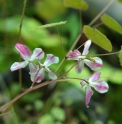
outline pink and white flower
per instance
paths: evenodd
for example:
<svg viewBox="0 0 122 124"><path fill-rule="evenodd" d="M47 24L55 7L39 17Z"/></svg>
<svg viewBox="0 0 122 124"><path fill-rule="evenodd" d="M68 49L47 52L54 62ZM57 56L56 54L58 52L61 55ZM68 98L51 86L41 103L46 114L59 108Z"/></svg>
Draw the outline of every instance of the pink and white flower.
<svg viewBox="0 0 122 124"><path fill-rule="evenodd" d="M54 56L53 54L47 54L47 57L44 63L45 64L41 64L40 62L40 68L36 65L30 64L30 67L31 69L29 74L31 75L31 81L39 83L40 82L44 79L45 75L45 71L49 72L48 73L48 76L53 80L57 79L57 77L49 68L49 66L55 63L58 63L59 62L59 58Z"/></svg>
<svg viewBox="0 0 122 124"><path fill-rule="evenodd" d="M86 89L86 104L87 108L90 101L91 97L93 94L93 90L90 88L93 87L97 92L102 93L104 93L108 91L109 87L107 83L105 81L99 80L100 78L100 74L101 73L97 72L93 74L90 78L86 80L87 79L83 79L83 81L79 83L83 86L81 87L86 86L85 91Z"/></svg>
<svg viewBox="0 0 122 124"><path fill-rule="evenodd" d="M89 52L89 48L91 44L91 40L88 40L84 46L84 49L82 55L81 54L78 50L70 51L68 56L67 60L78 60L78 63L75 68L77 73L81 73L82 70L84 66L84 62L88 67L90 67L91 70L97 70L101 68L102 66L102 60L100 58L96 57L92 57L92 58L87 56L87 55Z"/></svg>
<svg viewBox="0 0 122 124"><path fill-rule="evenodd" d="M30 50L24 45L17 43L15 46L15 48L19 51L20 55L24 61L22 62L17 62L13 63L10 69L12 71L14 71L25 67L29 64L34 60L36 60L34 59L40 60L44 57L44 53L42 49L40 48L35 48L32 54L32 56Z"/></svg>

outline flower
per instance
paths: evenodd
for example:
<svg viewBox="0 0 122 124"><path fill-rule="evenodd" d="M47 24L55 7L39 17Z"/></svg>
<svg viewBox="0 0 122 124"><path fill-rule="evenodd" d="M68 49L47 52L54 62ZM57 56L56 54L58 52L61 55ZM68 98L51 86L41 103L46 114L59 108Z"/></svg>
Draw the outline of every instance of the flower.
<svg viewBox="0 0 122 124"><path fill-rule="evenodd" d="M34 59L40 60L44 57L44 53L42 49L40 48L35 48L32 54L32 56L30 50L24 45L17 43L15 46L15 48L19 51L20 55L24 61L22 62L17 62L13 63L10 69L12 71L14 71L25 67L29 64L34 60L36 60Z"/></svg>
<svg viewBox="0 0 122 124"><path fill-rule="evenodd" d="M37 65L31 64L29 65L31 69L29 74L31 75L31 81L39 83L40 82L44 79L45 75L45 71L49 72L48 73L48 76L52 79L54 80L58 78L57 77L48 67L53 64L56 63L60 62L59 61L59 58L54 56L53 54L47 54L47 57L44 63L45 64L41 64L40 62L40 69Z"/></svg>
<svg viewBox="0 0 122 124"><path fill-rule="evenodd" d="M81 73L82 70L84 66L84 62L87 66L89 66L91 70L97 70L101 68L102 66L102 60L100 58L96 57L88 57L87 55L89 52L89 48L91 44L91 40L88 40L84 46L84 49L82 55L81 54L78 50L70 51L68 56L67 60L78 60L78 63L75 68L77 73Z"/></svg>
<svg viewBox="0 0 122 124"><path fill-rule="evenodd" d="M83 86L81 87L86 86L85 91L86 89L86 104L87 108L90 101L91 97L93 94L93 92L91 88L92 86L97 92L102 93L104 93L108 91L109 87L107 83L105 81L99 80L100 76L100 74L101 73L97 72L93 74L90 78L86 80L87 79L83 79L82 82L79 83Z"/></svg>

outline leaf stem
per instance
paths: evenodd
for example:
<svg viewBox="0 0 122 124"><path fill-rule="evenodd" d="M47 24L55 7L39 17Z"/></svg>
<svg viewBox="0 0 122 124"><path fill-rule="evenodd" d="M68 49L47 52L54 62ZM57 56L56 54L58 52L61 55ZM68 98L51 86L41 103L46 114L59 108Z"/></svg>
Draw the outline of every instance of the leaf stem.
<svg viewBox="0 0 122 124"><path fill-rule="evenodd" d="M96 20L98 20L99 17L111 6L114 1L115 0L111 0L103 9L90 23L89 24L90 27Z"/></svg>

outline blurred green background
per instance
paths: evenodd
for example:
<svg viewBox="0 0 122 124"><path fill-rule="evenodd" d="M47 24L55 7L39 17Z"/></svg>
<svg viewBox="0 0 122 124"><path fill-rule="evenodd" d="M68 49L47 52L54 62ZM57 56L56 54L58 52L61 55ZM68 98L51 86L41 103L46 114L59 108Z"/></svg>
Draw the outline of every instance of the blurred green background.
<svg viewBox="0 0 122 124"><path fill-rule="evenodd" d="M64 53L61 47L60 40L56 27L52 27L38 30L28 30L45 24L58 22L63 21L68 21L65 25L58 26L58 28L66 54L77 37L79 33L81 33L84 25L88 25L97 14L107 5L110 0L86 0L88 6L81 11L81 10L66 7L63 0L28 0L26 6L25 13L22 25L21 38L19 38L19 27L22 15L22 11L24 3L24 0L0 0L0 104L1 106L9 101L20 93L19 80L19 75L18 71L10 72L10 66L16 61L20 61L19 54L15 48L15 43L21 43L26 45L32 52L35 47L39 47L43 49L47 54L51 53L59 57L61 62L64 56ZM103 60L103 67L100 71L102 76L102 80L108 81L109 87L109 91L105 94L100 94L95 91L93 95L88 108L85 105L85 92L81 87L79 81L71 81L55 83L44 87L30 93L26 95L13 104L8 110L9 112L3 116L0 117L0 124L122 124L122 104L121 106L122 99L122 69L119 62L118 55L112 55L110 56L104 56L100 58ZM104 33L109 39L112 43L113 47L113 52L119 51L122 43L122 36L119 34L111 30L103 25L96 28ZM115 1L112 5L106 12L108 14L116 20L122 25L122 3L119 1ZM31 85L30 77L28 73L28 67L22 70L22 88L25 89L29 88ZM93 73L85 66L83 72L79 75L76 74L75 69L72 69L68 75L70 77L76 77L80 78L87 77ZM66 61L60 70L58 71L57 76L61 76L64 72L70 68L75 61ZM89 51L94 54L98 54L107 53L102 49L93 43ZM85 42L86 38L83 35L76 46L78 46ZM51 65L51 70L55 71L59 64ZM94 26L100 23L100 20L98 19L93 26ZM82 53L82 47L81 50Z"/></svg>

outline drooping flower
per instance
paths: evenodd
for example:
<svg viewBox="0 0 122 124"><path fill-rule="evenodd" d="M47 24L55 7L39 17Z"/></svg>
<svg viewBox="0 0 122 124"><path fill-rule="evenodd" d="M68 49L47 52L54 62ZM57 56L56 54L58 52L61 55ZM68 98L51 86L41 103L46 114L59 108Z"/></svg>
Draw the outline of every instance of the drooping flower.
<svg viewBox="0 0 122 124"><path fill-rule="evenodd" d="M31 79L33 82L37 82L38 83L42 81L44 79L45 75L45 71L48 72L48 76L53 80L57 79L57 77L49 68L49 66L55 63L58 63L59 62L59 58L54 56L53 54L47 54L47 57L44 63L45 64L41 64L40 62L40 68L36 65L30 64L30 67L31 69L29 74L31 75Z"/></svg>
<svg viewBox="0 0 122 124"><path fill-rule="evenodd" d="M97 70L101 68L102 66L102 60L100 58L96 57L88 57L87 55L89 52L89 48L91 44L91 40L89 40L85 43L83 52L81 55L80 51L76 50L72 51L70 51L68 56L67 59L68 60L78 60L78 63L75 68L77 73L81 73L82 70L84 66L84 62L87 66L89 66L91 70Z"/></svg>
<svg viewBox="0 0 122 124"><path fill-rule="evenodd" d="M100 78L100 74L101 73L97 72L93 74L90 78L86 80L87 79L84 79L79 83L83 86L81 87L86 86L85 90L86 92L86 107L87 105L87 108L90 101L91 97L93 94L93 90L90 88L93 87L97 92L102 93L104 93L108 91L109 87L107 83L105 81L99 80Z"/></svg>
<svg viewBox="0 0 122 124"><path fill-rule="evenodd" d="M30 50L24 45L17 43L15 46L15 48L19 51L20 55L24 61L22 62L17 62L13 63L10 69L12 71L14 71L25 67L29 64L31 64L29 63L36 59L39 60L40 60L44 57L44 53L42 49L40 48L35 48L32 54L32 56Z"/></svg>

